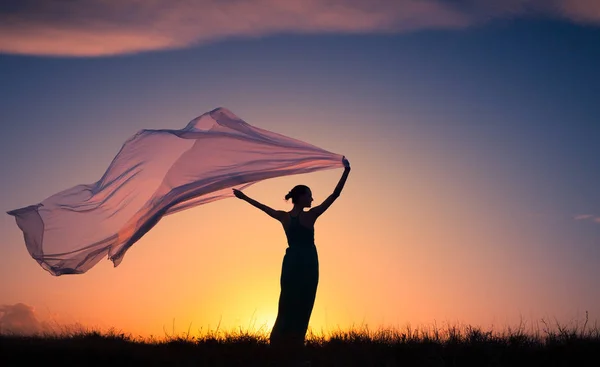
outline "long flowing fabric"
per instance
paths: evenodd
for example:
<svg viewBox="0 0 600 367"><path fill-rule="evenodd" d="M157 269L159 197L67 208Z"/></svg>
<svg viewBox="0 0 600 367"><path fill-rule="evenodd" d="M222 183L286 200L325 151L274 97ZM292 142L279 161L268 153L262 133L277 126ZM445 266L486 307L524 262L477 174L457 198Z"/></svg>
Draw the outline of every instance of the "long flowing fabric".
<svg viewBox="0 0 600 367"><path fill-rule="evenodd" d="M92 184L78 185L53 195L40 203L8 212L16 218L16 223L23 232L28 251L39 264L53 275L85 273L106 255L117 267L127 250L157 223L165 215L232 196L231 188L242 189L264 179L342 167L342 156L298 140L255 127L245 122L226 109L218 108L193 120L182 130L142 130L126 141L100 180Z"/></svg>

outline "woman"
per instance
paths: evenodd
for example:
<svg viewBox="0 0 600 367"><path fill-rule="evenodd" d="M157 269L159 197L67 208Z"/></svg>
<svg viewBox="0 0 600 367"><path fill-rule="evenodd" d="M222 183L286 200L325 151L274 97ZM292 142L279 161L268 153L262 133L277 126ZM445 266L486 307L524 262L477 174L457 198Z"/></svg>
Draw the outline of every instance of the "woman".
<svg viewBox="0 0 600 367"><path fill-rule="evenodd" d="M302 347L315 300L319 274L318 269L318 258L314 240L314 225L317 218L326 211L329 207L340 195L350 171L350 166L348 161L344 156L343 161L345 169L343 174L333 193L321 204L307 211L303 208L310 208L313 200L311 189L304 185L297 185L285 196L286 200L292 199L293 207L290 212L275 210L250 198L240 191L233 188L235 196L246 201L279 221L284 228L289 246L284 257L280 282L281 290L279 301L277 318L270 336L270 344L276 346Z"/></svg>

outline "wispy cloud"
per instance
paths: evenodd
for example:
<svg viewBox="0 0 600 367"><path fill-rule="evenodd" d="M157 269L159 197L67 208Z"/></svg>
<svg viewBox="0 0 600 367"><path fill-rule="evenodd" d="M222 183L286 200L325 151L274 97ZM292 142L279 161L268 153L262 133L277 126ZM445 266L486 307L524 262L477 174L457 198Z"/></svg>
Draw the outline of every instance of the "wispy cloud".
<svg viewBox="0 0 600 367"><path fill-rule="evenodd" d="M44 327L38 320L34 312L33 307L20 303L12 305L0 305L0 333L8 334L31 335L39 333L43 331Z"/></svg>
<svg viewBox="0 0 600 367"><path fill-rule="evenodd" d="M600 216L596 216L591 214L581 214L574 216L575 221L576 220L580 220L591 221L600 224Z"/></svg>
<svg viewBox="0 0 600 367"><path fill-rule="evenodd" d="M576 22L596 24L600 24L600 1L596 0L562 0L556 2L558 11L562 16Z"/></svg>
<svg viewBox="0 0 600 367"><path fill-rule="evenodd" d="M81 0L75 1L53 0L3 0L0 4L0 52L18 54L76 56L99 56L178 48L211 42L230 37L253 37L282 33L391 33L430 29L456 29L481 24L495 18L518 17L538 15L568 19L575 22L600 24L600 1L594 0L412 0L226 0Z"/></svg>
<svg viewBox="0 0 600 367"><path fill-rule="evenodd" d="M55 313L50 313L49 310L41 315L32 306L22 303L18 303L10 305L0 305L0 335L22 335L26 336L35 335L71 335L74 333L83 333L91 329L77 322L68 322L67 324L65 319L61 319L59 315ZM96 328L91 330L100 330Z"/></svg>

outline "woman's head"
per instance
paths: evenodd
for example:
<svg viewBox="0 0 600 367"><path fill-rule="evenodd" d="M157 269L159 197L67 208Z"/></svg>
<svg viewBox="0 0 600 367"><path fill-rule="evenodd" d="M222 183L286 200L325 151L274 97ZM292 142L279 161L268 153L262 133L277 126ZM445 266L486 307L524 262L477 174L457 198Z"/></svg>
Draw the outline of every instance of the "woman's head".
<svg viewBox="0 0 600 367"><path fill-rule="evenodd" d="M305 185L296 185L285 197L285 199L288 200L291 198L293 204L302 207L310 207L313 200L311 191L309 187Z"/></svg>

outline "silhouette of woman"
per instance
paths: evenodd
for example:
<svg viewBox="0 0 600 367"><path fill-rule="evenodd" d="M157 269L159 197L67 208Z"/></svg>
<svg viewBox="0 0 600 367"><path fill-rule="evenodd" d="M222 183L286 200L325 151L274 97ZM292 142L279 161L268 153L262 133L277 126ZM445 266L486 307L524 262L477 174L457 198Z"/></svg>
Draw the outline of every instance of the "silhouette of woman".
<svg viewBox="0 0 600 367"><path fill-rule="evenodd" d="M348 161L344 156L343 161L345 170L332 194L319 205L307 211L303 208L310 208L313 200L311 189L304 185L297 185L285 196L286 200L292 199L294 206L290 212L275 210L250 198L240 191L233 188L235 196L246 201L279 221L284 228L289 246L283 260L280 282L281 290L278 307L278 314L270 336L270 345L297 348L302 348L315 299L319 275L317 250L314 241L314 224L317 218L326 211L329 207L340 195L350 171L350 166Z"/></svg>

